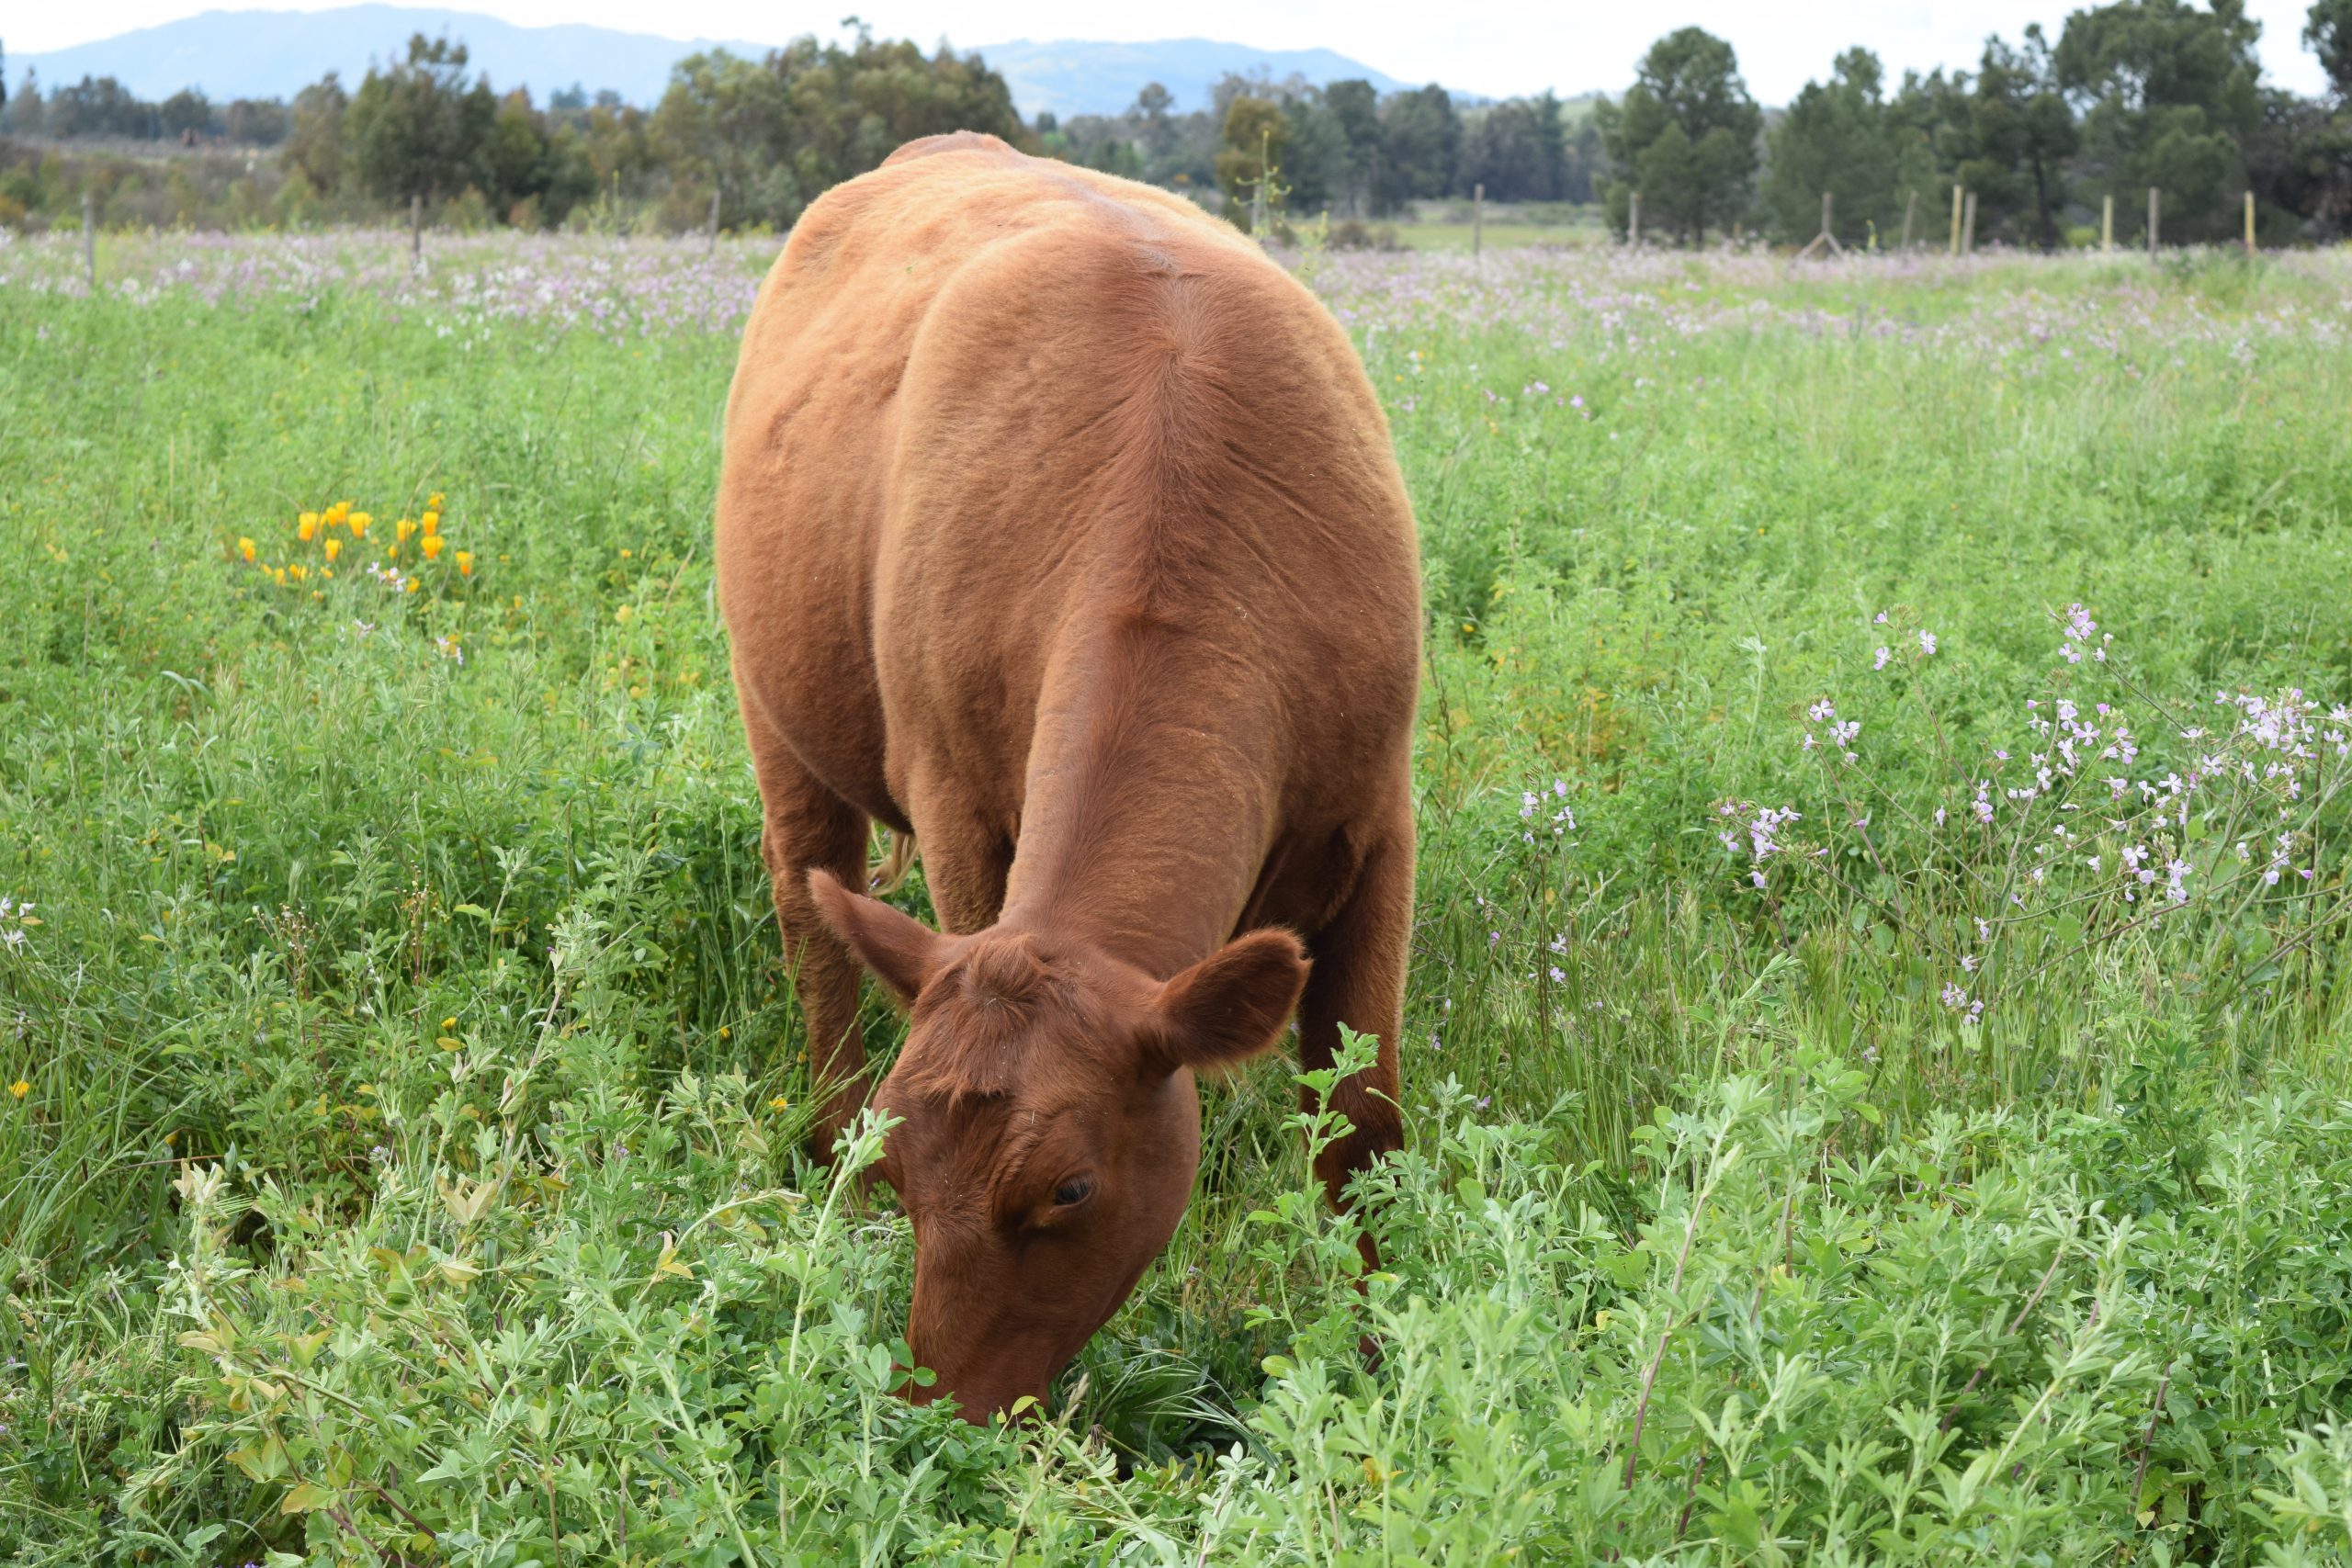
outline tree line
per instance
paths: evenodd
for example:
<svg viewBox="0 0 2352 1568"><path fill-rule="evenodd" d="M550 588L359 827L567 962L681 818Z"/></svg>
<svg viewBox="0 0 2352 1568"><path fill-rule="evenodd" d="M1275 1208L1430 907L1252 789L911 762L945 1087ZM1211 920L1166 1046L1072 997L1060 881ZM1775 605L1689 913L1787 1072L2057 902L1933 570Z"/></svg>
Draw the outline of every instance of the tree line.
<svg viewBox="0 0 2352 1568"><path fill-rule="evenodd" d="M1625 233L1639 192L1644 235L1700 243L1745 224L1792 242L1810 239L1821 227L1822 196L1833 197L1834 236L1846 245L1889 244L1915 209L1939 220L1937 199L1956 185L1975 195L1978 239L2046 248L2086 241L2111 198L2120 240L2139 231L2147 189L2162 191L2160 237L2193 243L2236 234L2244 192L2254 194L2266 240L2324 241L2352 231L2352 0L2316 0L2301 38L2319 57L2329 84L2322 97L2307 100L2263 82L2254 49L2261 32L2240 0L2216 0L2206 9L2177 0L2122 0L2070 14L2054 41L2034 25L2016 42L1989 38L1973 70L1909 73L1890 92L1879 59L1860 48L1838 54L1826 79L1810 82L1778 116L1768 118L1746 90L1731 44L1692 27L1661 38L1643 59L1631 89L1598 114L1611 175L1604 190L1609 223Z"/></svg>
<svg viewBox="0 0 2352 1568"><path fill-rule="evenodd" d="M1363 219L1389 216L1418 199L1466 197L1481 186L1489 200L1589 203L1603 168L1600 138L1591 118L1552 94L1464 107L1440 85L1381 96L1368 80L1343 80L1318 86L1296 76L1280 83L1229 74L1215 85L1209 105L1180 116L1164 86L1148 85L1133 107L1119 116L1039 117L1039 150L1099 170L1162 185L1218 191L1238 218L1268 175L1284 209Z"/></svg>
<svg viewBox="0 0 2352 1568"><path fill-rule="evenodd" d="M348 87L333 73L284 103L210 105L192 92L145 106L108 78L44 92L29 79L0 107L0 136L42 140L0 149L0 219L71 209L84 183L98 186L108 213L153 221L249 220L290 222L379 217L419 202L439 220L530 227L601 222L674 231L707 221L714 194L725 226L787 228L823 189L874 168L902 142L965 128L1032 143L1003 80L977 56L878 39L861 27L845 43L804 37L756 62L718 51L679 61L660 103L648 109L576 86L537 105L525 88L498 93L485 75L469 72L466 46L444 38L413 37L402 58ZM221 190L207 190L175 158L161 169L130 154L65 156L72 139L174 140L232 154ZM184 209L155 215L155 196ZM266 169L250 153L274 153Z"/></svg>
<svg viewBox="0 0 2352 1568"><path fill-rule="evenodd" d="M2049 247L2079 241L2108 197L2136 225L2147 186L2164 190L2164 237L2209 241L2234 233L2242 192L2254 192L2267 240L2324 240L2352 231L2352 0L2315 0L2301 36L2327 73L2324 95L2304 99L2263 81L2244 0L2114 0L2071 13L2053 40L2035 25L2014 42L1990 37L1973 68L1907 73L1893 86L1871 51L1850 48L1776 113L1753 100L1730 42L1691 27L1659 39L1615 99L1565 101L1552 95L1466 104L1438 84L1382 95L1368 82L1225 77L1205 105L1185 111L1156 83L1122 114L1021 118L1005 81L978 55L874 38L862 25L843 42L803 38L756 61L717 51L683 59L650 109L576 87L540 103L470 72L463 44L424 37L349 89L333 73L291 98L213 104L193 89L148 104L107 77L45 89L28 76L0 102L0 220L68 210L94 185L117 218L153 221L301 221L370 216L422 200L440 220L531 226L603 221L675 230L705 223L784 229L829 186L871 169L905 140L955 129L989 130L1035 152L1194 193L1245 224L1261 196L1271 212L1379 219L1431 197L1597 204L1623 234L1639 192L1644 239L1701 243L1743 230L1792 243L1812 238L1829 194L1836 238L1847 245L1889 244L1915 211L1934 224L1953 185L1975 193L1978 240ZM176 165L161 175L134 157L64 159L58 149L94 140L177 142L246 153L206 188Z"/></svg>

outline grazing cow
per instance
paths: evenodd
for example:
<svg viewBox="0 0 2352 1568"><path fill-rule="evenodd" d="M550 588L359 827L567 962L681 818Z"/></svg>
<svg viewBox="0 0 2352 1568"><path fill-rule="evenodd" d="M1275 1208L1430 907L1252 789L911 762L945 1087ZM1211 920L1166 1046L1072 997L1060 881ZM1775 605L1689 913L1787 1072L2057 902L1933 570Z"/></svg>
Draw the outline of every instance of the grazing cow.
<svg viewBox="0 0 2352 1568"><path fill-rule="evenodd" d="M765 280L746 329L727 411L716 529L719 586L764 814L763 850L817 1070L836 1085L819 1132L827 1143L864 1100L856 1017L860 964L912 1012L907 1043L874 1100L897 1119L878 1168L910 1215L918 1250L908 1338L917 1359L976 1420L1046 1385L1125 1298L1180 1223L1199 1159L1195 1078L1267 1051L1295 1011L1306 1065L1329 1065L1344 1024L1379 1038L1377 1063L1335 1093L1355 1132L1320 1157L1317 1174L1335 1202L1350 1175L1400 1143L1396 1052L1414 884L1409 759L1421 617L1415 530L1381 410L1344 333L1307 291L1233 230L1181 198L960 133L915 142L809 207ZM941 932L860 893L871 821L918 841Z"/></svg>

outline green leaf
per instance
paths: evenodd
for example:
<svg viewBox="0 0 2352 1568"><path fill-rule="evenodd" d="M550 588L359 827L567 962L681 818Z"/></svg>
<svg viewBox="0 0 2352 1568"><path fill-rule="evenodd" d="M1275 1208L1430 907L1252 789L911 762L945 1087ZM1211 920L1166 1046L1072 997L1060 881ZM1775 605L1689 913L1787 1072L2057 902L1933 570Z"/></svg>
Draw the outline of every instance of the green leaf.
<svg viewBox="0 0 2352 1568"><path fill-rule="evenodd" d="M317 1483L305 1482L298 1484L289 1491L279 1506L280 1514L290 1515L311 1511L329 1506L336 1497L333 1490Z"/></svg>

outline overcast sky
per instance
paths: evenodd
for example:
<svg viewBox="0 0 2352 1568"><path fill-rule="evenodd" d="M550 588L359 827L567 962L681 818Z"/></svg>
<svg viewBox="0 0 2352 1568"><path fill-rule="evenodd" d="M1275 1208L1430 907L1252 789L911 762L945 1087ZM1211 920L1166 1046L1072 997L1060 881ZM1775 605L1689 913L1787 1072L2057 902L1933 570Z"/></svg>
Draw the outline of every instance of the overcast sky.
<svg viewBox="0 0 2352 1568"><path fill-rule="evenodd" d="M1808 78L1825 74L1836 51L1857 42L1876 50L1896 81L1905 69L1973 63L1988 31L2011 36L2038 19L2054 35L2073 3L2022 0L1671 0L1657 6L1573 0L1189 0L1177 6L1125 6L1085 0L679 0L650 7L637 0L463 0L450 8L491 13L522 25L582 21L627 30L775 42L803 32L831 33L853 9L882 34L969 47L1018 38L1142 40L1175 35L1199 36L1269 48L1329 47L1405 81L1436 80L1457 89L1504 96L1553 87L1564 93L1622 87L1647 43L1676 26L1697 24L1731 39L1753 94L1768 104L1784 103ZM207 8L183 0L85 0L69 6L26 2L0 28L0 44L32 53L107 37ZM2310 0L2249 0L2249 12L2264 25L2259 54L2269 79L2302 93L2317 92L2322 73L2299 39ZM338 0L291 0L292 9L330 9Z"/></svg>

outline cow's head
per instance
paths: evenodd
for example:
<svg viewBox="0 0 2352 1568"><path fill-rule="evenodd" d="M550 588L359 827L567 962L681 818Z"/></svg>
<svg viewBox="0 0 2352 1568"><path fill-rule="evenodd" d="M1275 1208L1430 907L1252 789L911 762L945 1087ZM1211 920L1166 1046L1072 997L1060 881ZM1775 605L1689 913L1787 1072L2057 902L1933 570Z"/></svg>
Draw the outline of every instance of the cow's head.
<svg viewBox="0 0 2352 1568"><path fill-rule="evenodd" d="M878 1173L897 1190L916 1235L915 1283L908 1338L917 1362L938 1374L918 1401L952 1394L967 1418L981 1419L1028 1393L1043 1399L1048 1382L1121 1304L1173 1234L1189 1197L1199 1156L1199 1108L1193 1073L1233 1066L1270 1048L1297 1002L1308 970L1298 940L1283 931L1253 931L1164 982L1102 952L1000 928L966 937L942 936L889 906L849 892L820 871L810 888L828 923L913 1016L905 1049L874 1097L879 1109L900 1121L888 1134Z"/></svg>

